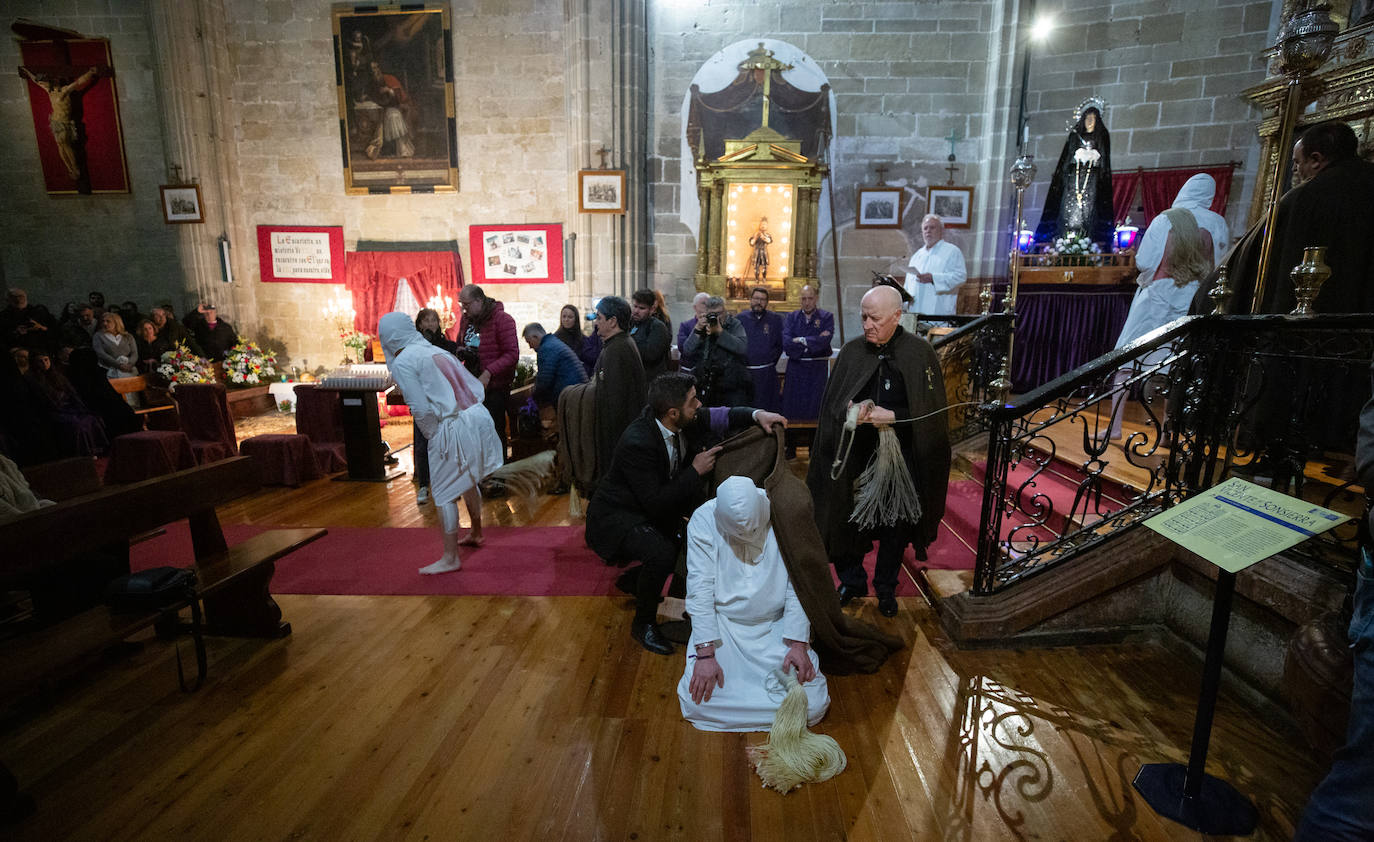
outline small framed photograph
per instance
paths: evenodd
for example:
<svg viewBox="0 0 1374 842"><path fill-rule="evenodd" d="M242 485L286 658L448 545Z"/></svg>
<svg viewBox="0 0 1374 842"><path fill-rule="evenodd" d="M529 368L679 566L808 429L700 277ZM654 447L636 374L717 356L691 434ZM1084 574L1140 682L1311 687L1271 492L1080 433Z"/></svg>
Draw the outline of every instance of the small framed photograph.
<svg viewBox="0 0 1374 842"><path fill-rule="evenodd" d="M160 189L162 208L165 223L170 224L204 223L204 218L199 185L162 185Z"/></svg>
<svg viewBox="0 0 1374 842"><path fill-rule="evenodd" d="M857 197L856 228L901 228L903 204L902 188L898 187L859 187Z"/></svg>
<svg viewBox="0 0 1374 842"><path fill-rule="evenodd" d="M581 170L579 174L579 213L604 213L621 214L625 213L625 170Z"/></svg>
<svg viewBox="0 0 1374 842"><path fill-rule="evenodd" d="M973 187L947 186L930 186L927 197L929 212L939 217L947 228L968 228L971 223L971 209L973 193Z"/></svg>

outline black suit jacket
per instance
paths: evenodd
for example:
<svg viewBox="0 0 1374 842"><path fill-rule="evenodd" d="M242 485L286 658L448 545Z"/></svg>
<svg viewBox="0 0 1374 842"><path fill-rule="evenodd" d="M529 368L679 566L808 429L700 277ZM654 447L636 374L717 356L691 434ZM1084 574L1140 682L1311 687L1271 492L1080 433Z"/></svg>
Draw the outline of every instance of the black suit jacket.
<svg viewBox="0 0 1374 842"><path fill-rule="evenodd" d="M691 466L692 459L713 442L708 408L702 407L690 425L682 430L684 452L677 471L673 473L664 439L650 408L646 408L625 430L619 440L609 473L600 480L587 512L586 538L588 545L605 560L616 560L622 539L632 529L646 523L673 539L681 532L683 522L706 497L702 479ZM729 410L729 424L732 429L752 423L753 407L734 407Z"/></svg>

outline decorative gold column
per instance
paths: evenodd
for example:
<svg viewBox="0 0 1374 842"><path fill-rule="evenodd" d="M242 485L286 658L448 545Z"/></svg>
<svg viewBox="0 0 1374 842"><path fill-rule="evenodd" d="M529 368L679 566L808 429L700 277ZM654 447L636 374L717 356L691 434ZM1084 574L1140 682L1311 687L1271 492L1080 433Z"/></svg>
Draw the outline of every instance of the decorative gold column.
<svg viewBox="0 0 1374 842"><path fill-rule="evenodd" d="M1274 140L1275 161L1269 188L1264 234L1250 312L1258 313L1269 283L1269 263L1273 252L1278 203L1284 192L1284 176L1294 129L1302 102L1303 80L1322 65L1328 58L1339 27L1331 20L1329 8L1319 6L1296 14L1287 20L1279 36L1280 70L1288 79L1280 115L1280 128Z"/></svg>
<svg viewBox="0 0 1374 842"><path fill-rule="evenodd" d="M712 216L711 212L710 189L705 186L698 186L698 196L700 207L700 216L697 236L706 237L711 223ZM698 248L697 275L701 276L707 274L707 253L705 249Z"/></svg>

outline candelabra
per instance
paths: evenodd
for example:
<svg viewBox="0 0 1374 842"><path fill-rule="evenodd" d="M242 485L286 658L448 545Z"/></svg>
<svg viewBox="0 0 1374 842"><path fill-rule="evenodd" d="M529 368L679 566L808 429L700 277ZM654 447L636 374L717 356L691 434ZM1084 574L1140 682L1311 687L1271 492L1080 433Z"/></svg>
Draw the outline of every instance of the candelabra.
<svg viewBox="0 0 1374 842"><path fill-rule="evenodd" d="M453 298L445 295L442 286L436 284L435 293L426 303L426 307L435 311L440 319L441 329L446 333L458 321L453 308Z"/></svg>
<svg viewBox="0 0 1374 842"><path fill-rule="evenodd" d="M352 364L348 355L351 349L361 358L366 336L355 330L356 312L353 307L351 295L345 290L337 292L331 300L327 301L323 309L324 320L333 326L345 350L343 365Z"/></svg>

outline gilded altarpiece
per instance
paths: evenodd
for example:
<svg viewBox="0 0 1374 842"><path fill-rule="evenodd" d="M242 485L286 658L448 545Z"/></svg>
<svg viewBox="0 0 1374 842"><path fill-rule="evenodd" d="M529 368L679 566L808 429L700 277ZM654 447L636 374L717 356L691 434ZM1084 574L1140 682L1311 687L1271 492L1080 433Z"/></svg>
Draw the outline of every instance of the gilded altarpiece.
<svg viewBox="0 0 1374 842"><path fill-rule="evenodd" d="M818 225L821 194L828 167L824 161L830 135L829 90L807 91L791 86L781 74L792 67L779 61L760 45L740 67L740 75L726 89L705 95L693 86L687 131L694 154L701 211L697 268L695 278L696 289L727 298L739 306L756 286L764 286L780 309L796 308L801 287L818 285ZM755 127L741 138L738 134L751 125Z"/></svg>

